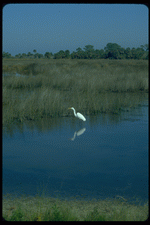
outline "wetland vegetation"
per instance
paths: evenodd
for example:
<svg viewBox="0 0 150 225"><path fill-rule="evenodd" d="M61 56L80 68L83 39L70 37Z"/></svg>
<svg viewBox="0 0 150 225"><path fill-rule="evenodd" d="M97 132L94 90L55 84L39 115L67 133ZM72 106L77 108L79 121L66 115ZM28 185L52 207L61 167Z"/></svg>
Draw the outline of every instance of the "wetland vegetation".
<svg viewBox="0 0 150 225"><path fill-rule="evenodd" d="M133 107L142 100L143 94L148 92L148 60L108 60L104 59L98 60L81 60L61 59L57 60L35 59L3 59L3 123L7 123L16 120L20 121L29 120L36 120L42 118L65 116L71 116L71 112L66 109L69 107L74 107L86 116L87 115L102 113L119 113L124 109Z"/></svg>
<svg viewBox="0 0 150 225"><path fill-rule="evenodd" d="M125 199L121 199L89 200L90 201L84 200L79 200L75 199L69 200L62 200L58 198L44 197L40 196L30 197L10 198L12 197L5 196L3 200L3 219L10 221L145 221L148 217L148 204L146 203L143 205L137 204L139 205L127 203Z"/></svg>

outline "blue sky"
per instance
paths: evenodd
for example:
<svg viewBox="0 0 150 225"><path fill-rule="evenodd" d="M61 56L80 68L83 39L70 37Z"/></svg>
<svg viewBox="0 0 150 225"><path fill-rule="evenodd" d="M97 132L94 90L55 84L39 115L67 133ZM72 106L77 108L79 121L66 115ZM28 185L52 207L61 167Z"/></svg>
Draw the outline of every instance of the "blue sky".
<svg viewBox="0 0 150 225"><path fill-rule="evenodd" d="M36 49L38 53L44 54L46 51L54 53L58 52L60 50L70 50L70 52L74 51L79 47L84 48L84 46L90 44L94 46L94 49L103 49L109 43L116 43L125 48L130 47L130 48L135 47L136 48L148 43L148 9L145 5L139 4L8 4L3 9L3 51L11 53L13 55L20 53L26 53L31 52L32 54L34 49Z"/></svg>

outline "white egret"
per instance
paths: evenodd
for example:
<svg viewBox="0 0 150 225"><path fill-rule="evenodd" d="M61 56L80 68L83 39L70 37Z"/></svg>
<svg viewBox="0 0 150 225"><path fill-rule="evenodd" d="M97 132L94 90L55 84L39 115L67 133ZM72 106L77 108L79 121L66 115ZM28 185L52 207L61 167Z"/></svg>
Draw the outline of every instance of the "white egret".
<svg viewBox="0 0 150 225"><path fill-rule="evenodd" d="M72 107L67 109L72 109L74 112L75 117L76 117L84 121L86 121L86 119L82 114L78 112L76 113L75 109Z"/></svg>

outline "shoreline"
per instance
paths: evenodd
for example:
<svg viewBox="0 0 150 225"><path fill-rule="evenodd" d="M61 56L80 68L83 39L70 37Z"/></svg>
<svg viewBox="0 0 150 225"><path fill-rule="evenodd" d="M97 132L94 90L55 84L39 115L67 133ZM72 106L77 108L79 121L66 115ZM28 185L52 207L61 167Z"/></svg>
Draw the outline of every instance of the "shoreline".
<svg viewBox="0 0 150 225"><path fill-rule="evenodd" d="M130 203L120 196L115 199L109 199L107 198L102 200L98 199L86 200L74 198L68 200L64 199L49 197L42 196L38 196L30 197L32 196L24 197L26 196L14 198L8 195L7 197L3 197L2 206L2 215L5 220L14 221L145 221L148 217L148 201L142 205L140 203L138 204Z"/></svg>

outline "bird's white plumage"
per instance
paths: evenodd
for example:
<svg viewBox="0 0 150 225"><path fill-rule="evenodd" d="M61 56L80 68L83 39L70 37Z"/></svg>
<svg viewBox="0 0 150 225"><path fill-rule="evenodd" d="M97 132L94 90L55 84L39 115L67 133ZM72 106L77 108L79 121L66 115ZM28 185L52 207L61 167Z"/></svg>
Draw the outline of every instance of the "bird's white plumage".
<svg viewBox="0 0 150 225"><path fill-rule="evenodd" d="M86 121L85 117L80 113L78 111L77 116L78 118L84 120L82 121Z"/></svg>
<svg viewBox="0 0 150 225"><path fill-rule="evenodd" d="M86 121L86 119L82 114L78 112L76 113L75 109L72 107L68 109L72 109L74 112L75 117L76 117L84 121Z"/></svg>

